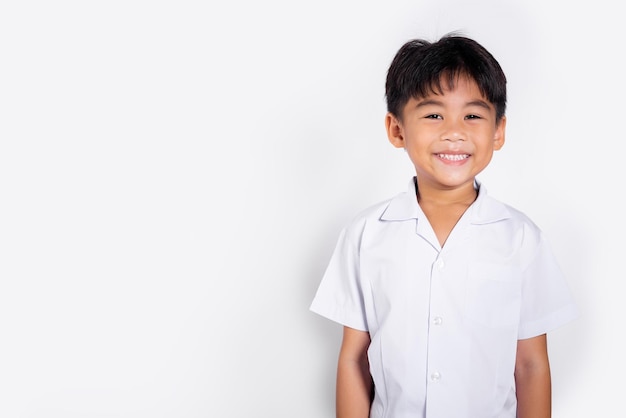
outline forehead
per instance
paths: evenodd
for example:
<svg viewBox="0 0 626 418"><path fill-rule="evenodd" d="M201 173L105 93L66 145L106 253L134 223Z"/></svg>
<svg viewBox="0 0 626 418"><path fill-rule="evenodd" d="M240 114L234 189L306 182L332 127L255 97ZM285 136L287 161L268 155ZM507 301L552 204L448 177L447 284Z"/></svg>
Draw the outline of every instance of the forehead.
<svg viewBox="0 0 626 418"><path fill-rule="evenodd" d="M494 104L488 100L480 90L477 83L471 77L457 77L451 82L444 77L439 84L431 87L425 95L417 95L411 98L406 104L402 112L404 116L408 116L407 113L417 111L429 107L437 107L453 109L466 110L470 108L481 108L494 115L496 111Z"/></svg>
<svg viewBox="0 0 626 418"><path fill-rule="evenodd" d="M431 105L462 107L478 106L495 112L495 107L482 93L475 82L470 79L459 79L455 84L449 85L442 85L440 91L434 88L428 94L421 96L416 96L410 99L405 109L421 107Z"/></svg>
<svg viewBox="0 0 626 418"><path fill-rule="evenodd" d="M414 98L420 100L420 99L431 98L439 96L469 96L478 97L488 102L488 100L485 95L481 92L477 82L470 76L463 74L454 75L444 74L437 81L432 83L423 95L417 94Z"/></svg>

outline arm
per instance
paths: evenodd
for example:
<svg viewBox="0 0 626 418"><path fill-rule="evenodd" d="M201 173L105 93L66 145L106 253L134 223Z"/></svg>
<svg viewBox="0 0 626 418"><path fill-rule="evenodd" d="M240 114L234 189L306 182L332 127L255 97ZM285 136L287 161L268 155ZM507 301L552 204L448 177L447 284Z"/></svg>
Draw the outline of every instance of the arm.
<svg viewBox="0 0 626 418"><path fill-rule="evenodd" d="M517 407L517 418L551 418L551 379L547 348L547 338L545 334L539 336L522 340L518 340L517 347L517 353L515 369L515 378L518 404Z"/></svg>
<svg viewBox="0 0 626 418"><path fill-rule="evenodd" d="M366 353L370 343L369 333L353 329L348 327L344 327L342 343L339 356L337 372L336 409L337 418L367 418L369 415L373 392L373 383L369 371L369 365Z"/></svg>

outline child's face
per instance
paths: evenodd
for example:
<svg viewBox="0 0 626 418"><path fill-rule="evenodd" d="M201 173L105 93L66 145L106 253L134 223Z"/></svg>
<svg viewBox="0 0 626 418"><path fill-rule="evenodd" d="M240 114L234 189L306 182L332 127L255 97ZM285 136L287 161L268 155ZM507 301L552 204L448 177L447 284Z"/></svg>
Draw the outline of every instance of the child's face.
<svg viewBox="0 0 626 418"><path fill-rule="evenodd" d="M455 189L473 184L475 176L483 170L491 160L494 150L499 150L504 142L506 119L502 118L496 125L496 111L494 106L481 94L475 81L466 77L460 77L452 90L443 89L443 94L433 94L417 99L411 99L404 107L401 121L389 113L386 118L386 124L389 140L394 146L405 149L415 167L420 184L444 190Z"/></svg>

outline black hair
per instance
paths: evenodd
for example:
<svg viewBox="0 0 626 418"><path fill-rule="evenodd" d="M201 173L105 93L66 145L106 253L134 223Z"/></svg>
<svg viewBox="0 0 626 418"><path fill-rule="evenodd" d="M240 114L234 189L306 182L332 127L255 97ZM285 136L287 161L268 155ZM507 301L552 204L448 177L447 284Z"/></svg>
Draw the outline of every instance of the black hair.
<svg viewBox="0 0 626 418"><path fill-rule="evenodd" d="M435 42L419 39L409 40L398 50L388 70L385 88L387 103L387 110L401 121L403 108L411 98L421 98L433 93L442 94L442 81L446 82L449 89L454 87L459 76L467 76L474 80L483 96L493 104L496 110L496 122L505 115L506 105L506 77L497 60L484 47L474 40L450 32Z"/></svg>

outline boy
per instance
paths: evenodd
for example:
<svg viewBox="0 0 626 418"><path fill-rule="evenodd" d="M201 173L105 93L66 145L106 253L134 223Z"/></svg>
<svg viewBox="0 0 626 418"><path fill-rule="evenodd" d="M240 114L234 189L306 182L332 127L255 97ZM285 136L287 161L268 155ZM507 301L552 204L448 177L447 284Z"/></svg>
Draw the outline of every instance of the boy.
<svg viewBox="0 0 626 418"><path fill-rule="evenodd" d="M542 418L551 416L551 381L545 333L575 318L576 311L562 274L540 230L526 215L488 196L476 176L489 164L494 151L503 147L505 136L506 77L496 59L476 41L450 33L434 43L413 39L400 48L389 67L386 83L387 113L385 121L388 138L395 147L404 148L416 170L408 191L360 213L343 231L310 309L345 326L337 370L337 417L408 418Z"/></svg>

